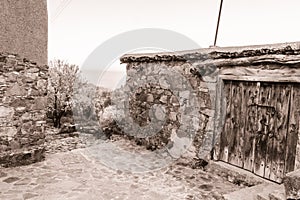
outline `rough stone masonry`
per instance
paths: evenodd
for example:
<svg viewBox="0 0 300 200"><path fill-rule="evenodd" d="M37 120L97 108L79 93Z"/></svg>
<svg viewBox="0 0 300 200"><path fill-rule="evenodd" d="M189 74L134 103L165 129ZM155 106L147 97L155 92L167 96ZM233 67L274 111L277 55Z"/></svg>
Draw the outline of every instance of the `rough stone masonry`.
<svg viewBox="0 0 300 200"><path fill-rule="evenodd" d="M145 137L140 137L136 135L136 141L152 150L167 148L171 151L175 150L174 146L176 142L181 140L186 145L190 143L184 139L192 138L193 142L189 150L192 154L194 158L199 157L203 159L209 159L212 145L210 139L205 138L212 137L214 128L213 123L216 79L212 79L204 81L197 73L197 69L193 64L188 62L179 56L168 54L160 55L127 55L121 58L121 62L127 63L127 83L125 89L126 93L132 94L129 99L130 115L139 126L144 127L151 123L155 126L154 120L164 121L161 127L157 127L160 131L149 130L155 134ZM162 105L165 109L160 107L154 105ZM150 118L152 112L153 119Z"/></svg>
<svg viewBox="0 0 300 200"><path fill-rule="evenodd" d="M40 66L35 63L12 54L4 53L0 53L0 166L8 167L28 164L42 160L44 156L44 141L45 135L44 131L45 117L45 108L47 101L47 90L48 66Z"/></svg>

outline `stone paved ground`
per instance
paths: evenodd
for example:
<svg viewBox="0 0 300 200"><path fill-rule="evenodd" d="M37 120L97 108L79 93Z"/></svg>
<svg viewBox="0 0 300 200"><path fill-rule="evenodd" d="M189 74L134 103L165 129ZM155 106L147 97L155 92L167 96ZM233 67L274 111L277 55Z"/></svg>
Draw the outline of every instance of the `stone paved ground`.
<svg viewBox="0 0 300 200"><path fill-rule="evenodd" d="M29 199L38 200L82 200L115 200L120 199L124 200L128 199L133 200L138 199L153 200L170 199L174 200L213 199L221 199L222 194L231 192L239 189L242 187L233 184L222 178L210 172L206 172L200 169L192 169L189 167L174 163L170 166L154 171L139 173L134 173L111 169L103 165L101 161L90 155L91 149L85 148L61 153L51 154L47 154L45 161L27 166L12 168L0 168L0 200L16 200Z"/></svg>

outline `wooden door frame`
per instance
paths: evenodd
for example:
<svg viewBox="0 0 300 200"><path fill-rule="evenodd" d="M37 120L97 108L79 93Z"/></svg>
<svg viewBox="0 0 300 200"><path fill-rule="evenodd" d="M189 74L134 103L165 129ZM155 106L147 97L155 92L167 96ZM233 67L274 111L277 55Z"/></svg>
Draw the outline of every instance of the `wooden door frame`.
<svg viewBox="0 0 300 200"><path fill-rule="evenodd" d="M278 83L291 84L291 85L300 83L300 77L298 73L291 77L290 75L284 75L288 70L285 68L278 69L278 74L275 76L267 76L269 70L264 70L264 73L257 76L252 75L247 75L241 76L240 73L235 74L234 72L236 68L232 68L231 74L224 74L221 68L219 71L219 74L217 79L216 90L215 113L214 121L213 148L213 160L220 160L220 142L219 140L223 130L223 128L226 118L226 104L225 91L224 89L225 81L236 81L257 82L261 82ZM300 72L299 69L295 71ZM236 67L239 68L244 68L242 67ZM227 71L228 73L228 68ZM273 71L275 70L270 70Z"/></svg>
<svg viewBox="0 0 300 200"><path fill-rule="evenodd" d="M266 82L279 83L277 82L286 83L292 83L290 84L300 83L300 68L296 66L290 65L292 66L276 66L276 72L274 72L274 68L269 68L265 69L264 67L256 68L258 67L244 66L238 66L222 68L218 69L218 72L216 88L215 113L214 118L214 130L213 137L212 145L213 152L212 150L212 155L213 160L219 160L219 138L222 132L222 130L225 120L224 110L225 106L224 97L223 99L224 93L224 81L243 81L262 82Z"/></svg>

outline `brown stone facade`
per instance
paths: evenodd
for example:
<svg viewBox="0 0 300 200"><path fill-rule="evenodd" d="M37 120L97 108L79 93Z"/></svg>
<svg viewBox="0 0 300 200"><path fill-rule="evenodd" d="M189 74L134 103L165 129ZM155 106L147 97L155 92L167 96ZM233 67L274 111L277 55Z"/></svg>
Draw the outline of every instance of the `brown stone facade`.
<svg viewBox="0 0 300 200"><path fill-rule="evenodd" d="M0 0L0 6L1 10L0 15L0 52L13 52L36 62L43 65L48 63L47 57L48 53L47 51L48 45L48 28L47 5L47 0L28 0L24 1Z"/></svg>
<svg viewBox="0 0 300 200"><path fill-rule="evenodd" d="M45 109L47 101L47 88L48 66L40 66L26 59L21 58L16 55L4 53L0 53L0 166L4 166L4 167L28 164L42 160L44 155L44 141L45 135L44 131L45 117Z"/></svg>

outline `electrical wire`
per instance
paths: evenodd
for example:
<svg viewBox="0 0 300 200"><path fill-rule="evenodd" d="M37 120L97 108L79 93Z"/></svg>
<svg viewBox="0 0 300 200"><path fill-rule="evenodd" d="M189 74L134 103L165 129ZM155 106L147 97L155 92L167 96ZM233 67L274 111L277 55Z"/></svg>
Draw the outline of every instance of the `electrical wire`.
<svg viewBox="0 0 300 200"><path fill-rule="evenodd" d="M215 35L214 46L216 46L218 34L219 27L221 16L223 1L224 0L221 0L220 5L219 13L218 18L217 26Z"/></svg>
<svg viewBox="0 0 300 200"><path fill-rule="evenodd" d="M53 23L58 19L61 14L68 6L72 1L73 0L64 0L62 1L61 2L59 6L58 5L57 11L51 21L51 23Z"/></svg>

